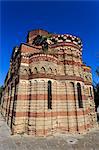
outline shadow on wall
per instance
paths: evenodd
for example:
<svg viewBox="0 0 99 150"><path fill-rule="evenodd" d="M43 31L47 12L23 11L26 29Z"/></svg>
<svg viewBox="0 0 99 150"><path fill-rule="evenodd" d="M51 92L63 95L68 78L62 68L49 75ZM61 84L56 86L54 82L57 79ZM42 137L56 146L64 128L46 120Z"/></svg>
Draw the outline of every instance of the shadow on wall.
<svg viewBox="0 0 99 150"><path fill-rule="evenodd" d="M0 104L1 106L1 101L3 89L3 86L1 86L0 89Z"/></svg>

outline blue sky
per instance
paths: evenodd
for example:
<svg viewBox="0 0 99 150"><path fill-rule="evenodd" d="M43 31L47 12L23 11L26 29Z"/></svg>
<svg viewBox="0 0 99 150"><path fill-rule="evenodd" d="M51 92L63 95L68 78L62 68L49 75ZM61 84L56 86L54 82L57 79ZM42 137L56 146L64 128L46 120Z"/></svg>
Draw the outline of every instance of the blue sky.
<svg viewBox="0 0 99 150"><path fill-rule="evenodd" d="M38 2L32 1L0 1L1 12L0 21L1 19L0 30L1 34L0 35L0 85L2 85L4 81L7 72L9 68L9 64L12 51L13 47L20 44L21 43L26 41L26 38L28 31L38 28L42 28L49 31L50 32L63 34L63 33L67 34L66 33L78 36L82 39L83 45L83 61L88 65L92 67L92 69L93 81L98 82L99 82L99 78L96 76L95 71L97 67L98 65L99 67L99 1L46 1L36 1Z"/></svg>

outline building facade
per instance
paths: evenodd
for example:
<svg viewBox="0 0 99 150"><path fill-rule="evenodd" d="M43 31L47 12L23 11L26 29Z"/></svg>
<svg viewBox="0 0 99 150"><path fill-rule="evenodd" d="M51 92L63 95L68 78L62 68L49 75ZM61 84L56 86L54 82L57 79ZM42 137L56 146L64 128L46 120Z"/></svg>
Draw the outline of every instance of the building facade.
<svg viewBox="0 0 99 150"><path fill-rule="evenodd" d="M93 92L91 68L85 65L82 61L82 44L81 40L77 37L70 35L66 34L62 35L50 33L44 30L38 29L40 30L34 30L28 33L27 42L20 45L20 47L15 47L12 54L10 63L10 67L4 83L4 89L2 95L1 107L2 115L4 116L7 123L10 127L13 134L20 134L25 133L30 135L39 136L44 136L51 135L57 133L83 133L88 131L96 126L96 118Z"/></svg>

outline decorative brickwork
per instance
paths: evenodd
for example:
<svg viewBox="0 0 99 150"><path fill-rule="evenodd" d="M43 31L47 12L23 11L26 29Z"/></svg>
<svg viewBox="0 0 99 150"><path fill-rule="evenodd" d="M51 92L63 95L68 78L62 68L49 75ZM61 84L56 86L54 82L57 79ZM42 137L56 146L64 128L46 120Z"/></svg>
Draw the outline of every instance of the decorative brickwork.
<svg viewBox="0 0 99 150"><path fill-rule="evenodd" d="M2 108L2 113L5 118L7 123L11 127L12 134L23 133L36 136L44 136L51 135L58 132L61 133L79 133L86 132L97 125L96 121L96 117L94 103L94 97L93 92L92 81L91 68L82 63L82 43L80 39L74 36L70 35L66 35L51 34L46 31L42 30L35 30L28 33L27 43L21 44L19 48L18 47L14 48L11 59L10 63L10 67L7 75L5 81L1 104Z"/></svg>

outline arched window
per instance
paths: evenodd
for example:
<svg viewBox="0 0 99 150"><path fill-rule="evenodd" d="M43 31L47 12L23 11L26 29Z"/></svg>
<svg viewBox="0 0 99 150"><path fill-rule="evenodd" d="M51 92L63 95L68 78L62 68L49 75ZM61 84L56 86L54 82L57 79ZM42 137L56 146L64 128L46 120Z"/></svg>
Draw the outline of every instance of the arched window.
<svg viewBox="0 0 99 150"><path fill-rule="evenodd" d="M33 72L34 74L38 73L38 71L36 67L35 67Z"/></svg>
<svg viewBox="0 0 99 150"><path fill-rule="evenodd" d="M55 75L57 75L57 70L55 68Z"/></svg>
<svg viewBox="0 0 99 150"><path fill-rule="evenodd" d="M92 98L92 90L90 86L90 95Z"/></svg>
<svg viewBox="0 0 99 150"><path fill-rule="evenodd" d="M68 88L72 96L72 99L75 100L75 89L74 84L75 83L71 82L68 84Z"/></svg>
<svg viewBox="0 0 99 150"><path fill-rule="evenodd" d="M45 68L43 66L41 69L41 73L45 73Z"/></svg>
<svg viewBox="0 0 99 150"><path fill-rule="evenodd" d="M48 81L48 109L52 109L52 85L51 81Z"/></svg>
<svg viewBox="0 0 99 150"><path fill-rule="evenodd" d="M83 108L82 98L81 87L80 83L77 83L77 90L78 100L79 108Z"/></svg>
<svg viewBox="0 0 99 150"><path fill-rule="evenodd" d="M31 69L30 70L30 67L28 71L30 76L32 73Z"/></svg>
<svg viewBox="0 0 99 150"><path fill-rule="evenodd" d="M37 80L34 80L33 87L35 88L33 90L35 91L33 92L37 94L37 90L38 84Z"/></svg>
<svg viewBox="0 0 99 150"><path fill-rule="evenodd" d="M48 73L51 74L52 74L52 70L53 69L49 68Z"/></svg>
<svg viewBox="0 0 99 150"><path fill-rule="evenodd" d="M22 75L27 75L27 69L24 69L22 73L24 74Z"/></svg>

